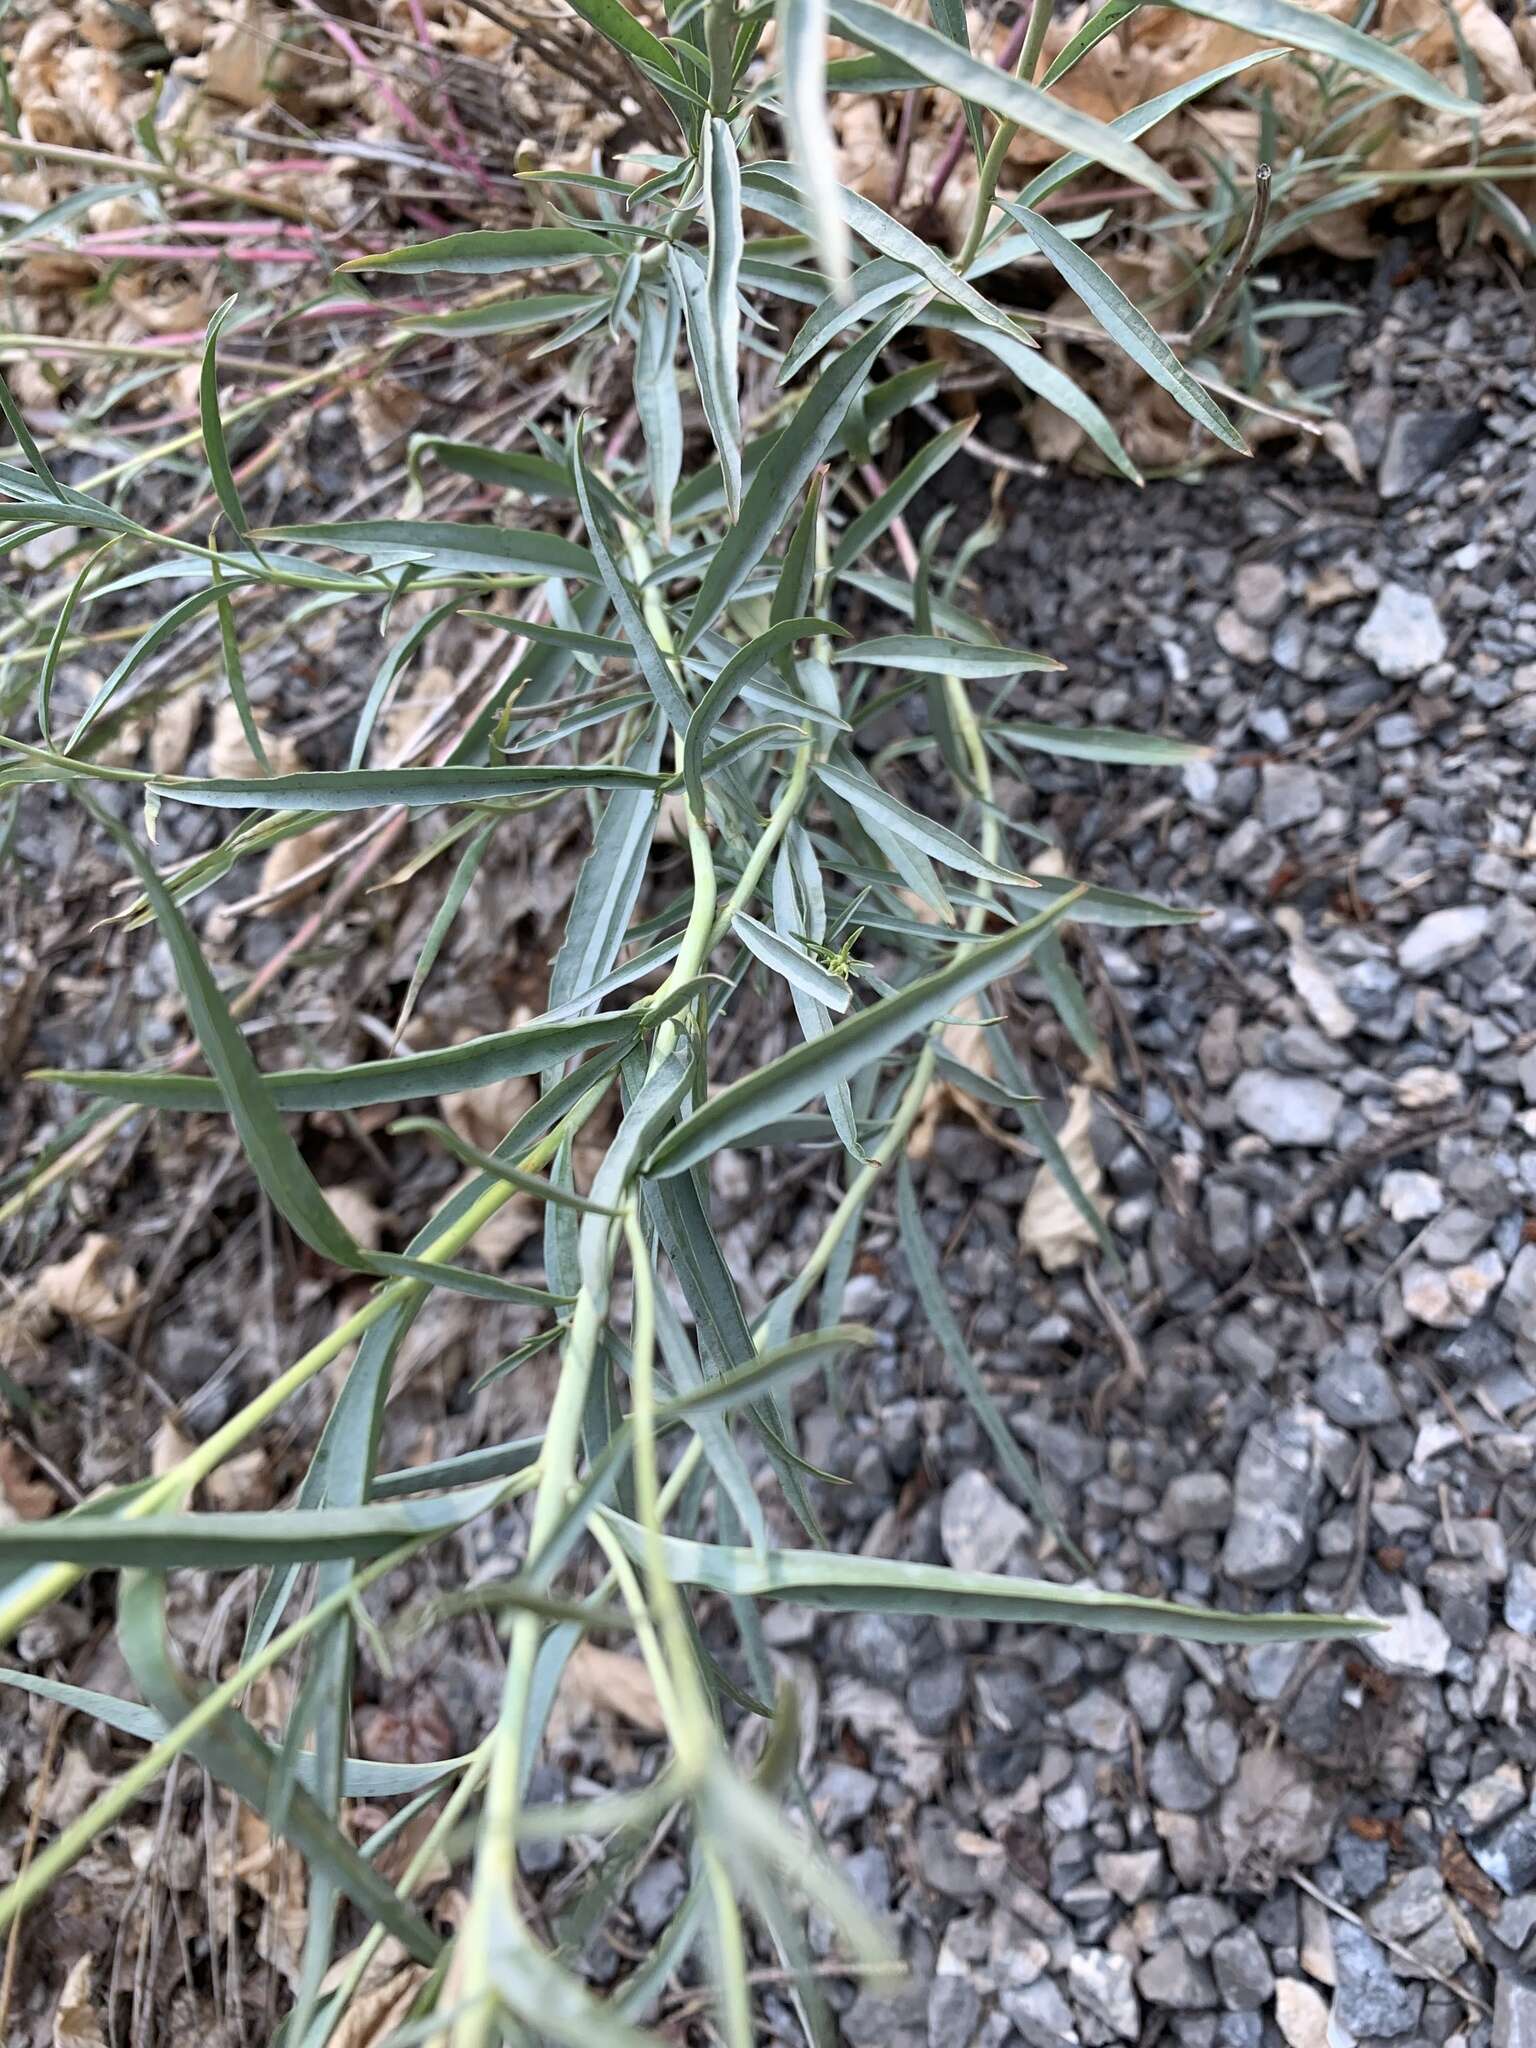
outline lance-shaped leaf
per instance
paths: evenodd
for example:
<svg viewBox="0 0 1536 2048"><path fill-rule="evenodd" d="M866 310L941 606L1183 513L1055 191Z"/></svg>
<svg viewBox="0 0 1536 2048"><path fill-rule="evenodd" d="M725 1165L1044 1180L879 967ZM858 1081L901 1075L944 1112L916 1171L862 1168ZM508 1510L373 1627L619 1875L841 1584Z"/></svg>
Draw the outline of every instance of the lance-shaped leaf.
<svg viewBox="0 0 1536 2048"><path fill-rule="evenodd" d="M220 506L235 532L244 537L248 523L229 459L219 407L217 373L217 343L219 335L236 307L237 299L231 296L215 311L208 324L199 381L200 422L209 474Z"/></svg>
<svg viewBox="0 0 1536 2048"><path fill-rule="evenodd" d="M1104 4L1082 24L1054 59L1040 82L1043 89L1048 88L1073 68L1076 63L1099 43L1139 10L1142 0L1104 0Z"/></svg>
<svg viewBox="0 0 1536 2048"><path fill-rule="evenodd" d="M713 398L710 425L721 457L729 516L738 517L740 504L742 435L739 402L740 315L738 293L743 242L740 167L730 126L714 116L705 123L702 134L701 172L708 254L704 307L707 311L707 331L700 333L690 326L697 361L702 341L710 368L708 382Z"/></svg>
<svg viewBox="0 0 1536 2048"><path fill-rule="evenodd" d="M1026 878L988 858L957 834L904 805L871 777L828 762L816 764L816 778L869 822L881 826L942 865L991 881L1019 883Z"/></svg>
<svg viewBox="0 0 1536 2048"><path fill-rule="evenodd" d="M848 983L816 962L803 948L742 912L732 919L732 930L753 955L793 987L828 1009L841 1015L848 1007L851 995Z"/></svg>
<svg viewBox="0 0 1536 2048"><path fill-rule="evenodd" d="M960 421L935 437L916 453L884 492L848 524L832 553L830 566L835 575L843 570L890 529L916 495L937 475L968 439L976 424L975 418Z"/></svg>
<svg viewBox="0 0 1536 2048"><path fill-rule="evenodd" d="M597 570L641 673L674 731L685 731L691 709L666 656L663 652L610 547L594 501L592 481L583 456L584 426L578 421L574 439L573 463L579 500Z"/></svg>
<svg viewBox="0 0 1536 2048"><path fill-rule="evenodd" d="M882 636L853 644L832 654L833 663L866 665L965 678L1000 678L1024 671L1060 670L1064 665L1049 657L1011 648L945 639L924 634Z"/></svg>
<svg viewBox="0 0 1536 2048"><path fill-rule="evenodd" d="M81 1514L13 1524L0 1530L0 1564L47 1559L107 1568L139 1566L152 1570L191 1568L233 1570L252 1565L382 1556L418 1537L432 1536L460 1527L492 1506L504 1490L504 1482L499 1481L434 1499L343 1509L311 1510L290 1508L254 1513L165 1513L132 1519Z"/></svg>
<svg viewBox="0 0 1536 2048"><path fill-rule="evenodd" d="M337 813L385 807L424 808L458 804L476 804L589 789L629 789L659 791L667 779L658 774L627 767L595 763L588 767L556 764L534 766L389 768L374 770L312 771L268 778L166 778L149 785L156 797L212 808Z"/></svg>
<svg viewBox="0 0 1536 2048"><path fill-rule="evenodd" d="M1247 444L1193 376L1182 365L1167 344L1103 268L1040 215L1011 202L1002 201L1008 212L1030 230L1049 261L1089 310L1108 336L1189 414L1235 452L1248 454Z"/></svg>
<svg viewBox="0 0 1536 2048"><path fill-rule="evenodd" d="M802 177L822 272L838 291L845 286L850 267L848 230L841 210L837 150L831 131L826 100L829 19L827 0L777 0L780 90L791 147Z"/></svg>
<svg viewBox="0 0 1536 2048"><path fill-rule="evenodd" d="M1382 36L1364 33L1342 22L1282 0L1172 0L1182 11L1219 22L1225 28L1239 30L1262 40L1273 40L1347 67L1352 72L1377 79L1397 93L1435 109L1475 120L1480 113L1477 104L1451 89Z"/></svg>
<svg viewBox="0 0 1536 2048"><path fill-rule="evenodd" d="M791 421L763 456L743 501L741 514L710 562L694 603L682 644L684 653L717 617L761 559L842 426L879 354L907 317L898 312L872 328L820 375Z"/></svg>
<svg viewBox="0 0 1536 2048"><path fill-rule="evenodd" d="M1386 1625L1368 1617L1335 1614L1223 1612L1078 1586L896 1560L824 1552L775 1550L762 1557L749 1549L702 1544L667 1535L661 1539L667 1574L674 1582L724 1593L776 1598L833 1611L904 1613L1049 1626L1077 1626L1115 1633L1144 1634L1220 1644L1327 1640L1364 1635ZM606 1509L603 1515L630 1555L642 1560L651 1537L636 1524Z"/></svg>
<svg viewBox="0 0 1536 2048"><path fill-rule="evenodd" d="M807 616L777 621L732 656L720 670L690 717L684 739L682 772L692 814L702 821L707 811L703 765L712 731L745 686L798 639L813 634L840 634L842 630L821 617Z"/></svg>
<svg viewBox="0 0 1536 2048"><path fill-rule="evenodd" d="M937 294L985 324L995 325L1025 346L1033 345L1030 338L948 264L939 250L887 214L881 207L851 189L841 188L839 203L850 228L881 255L903 265L911 273L913 290L919 278ZM812 224L809 212L801 202L791 166L776 164L753 165L743 178L752 203L789 225L810 229Z"/></svg>
<svg viewBox="0 0 1536 2048"><path fill-rule="evenodd" d="M1210 756L1210 748L1157 734L1143 734L1115 728L1048 726L1009 718L988 723L986 730L1010 745L1064 757L1109 763L1150 766L1179 766Z"/></svg>
<svg viewBox="0 0 1536 2048"><path fill-rule="evenodd" d="M503 575L560 576L582 581L596 581L598 567L589 551L557 534L444 521L364 520L306 524L262 529L259 539L306 545L322 545L360 554L378 564L416 563L442 574L482 576Z"/></svg>
<svg viewBox="0 0 1536 2048"><path fill-rule="evenodd" d="M842 290L827 293L804 322L785 353L777 378L782 385L790 382L825 347L848 328L870 317L893 301L915 290L915 279L908 264L881 255L859 266Z"/></svg>
<svg viewBox="0 0 1536 2048"><path fill-rule="evenodd" d="M819 1040L801 1045L718 1092L686 1118L657 1146L648 1170L657 1177L681 1172L767 1123L794 1112L836 1082L871 1065L914 1034L930 1026L965 997L1017 971L1062 916L1075 907L1078 897L1068 894L1022 925L964 951L955 961L844 1020Z"/></svg>
<svg viewBox="0 0 1536 2048"><path fill-rule="evenodd" d="M302 1069L255 1077L269 1103L279 1110L351 1109L457 1092L539 1072L597 1046L626 1043L637 1035L648 1013L634 1011L544 1025L536 1024L474 1038L455 1045L342 1067ZM90 1093L165 1110L217 1111L229 1106L219 1080L179 1074L41 1070L33 1078L65 1081Z"/></svg>
<svg viewBox="0 0 1536 2048"><path fill-rule="evenodd" d="M935 306L928 311L931 324L956 334L992 355L1028 390L1033 392L1070 419L1128 481L1141 486L1143 477L1130 458L1106 415L1092 398L1040 348L1022 349L1016 341L948 307Z"/></svg>
<svg viewBox="0 0 1536 2048"><path fill-rule="evenodd" d="M584 315L608 304L607 293L555 293L551 294L526 294L485 305L465 307L445 314L415 314L401 321L404 331L472 337L533 331Z"/></svg>
<svg viewBox="0 0 1536 2048"><path fill-rule="evenodd" d="M540 227L519 229L472 231L354 258L338 266L342 273L381 272L408 275L440 274L491 275L564 267L576 262L614 255L614 245L598 232L574 227Z"/></svg>
<svg viewBox="0 0 1536 2048"><path fill-rule="evenodd" d="M639 305L639 330L634 353L633 384L634 403L645 436L645 457L657 535L664 548L671 545L672 498L683 464L683 429L676 361L681 302L675 282L669 275L656 288L643 291Z"/></svg>
<svg viewBox="0 0 1536 2048"><path fill-rule="evenodd" d="M1149 156L1110 127L1082 114L1064 102L994 66L980 61L924 25L905 19L871 0L831 0L831 18L838 28L856 42L912 67L922 78L1073 151L1077 151L1154 192L1168 204L1182 208L1186 196Z"/></svg>

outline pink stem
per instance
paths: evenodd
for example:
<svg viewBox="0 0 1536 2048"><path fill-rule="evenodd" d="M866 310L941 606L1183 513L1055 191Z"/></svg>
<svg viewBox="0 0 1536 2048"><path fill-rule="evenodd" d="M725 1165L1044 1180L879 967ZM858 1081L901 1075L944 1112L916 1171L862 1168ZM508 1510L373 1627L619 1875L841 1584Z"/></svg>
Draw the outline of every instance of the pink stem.
<svg viewBox="0 0 1536 2048"><path fill-rule="evenodd" d="M919 565L919 554L903 515L898 515L891 524L890 531L904 570L909 577L916 577ZM875 499L883 495L887 487L887 481L876 464L872 462L861 465L860 478Z"/></svg>
<svg viewBox="0 0 1536 2048"><path fill-rule="evenodd" d="M349 31L313 0L296 0L301 10L320 23L324 31L348 57L376 86L382 99L399 121L436 153L442 162L486 185L483 171L464 162L448 144L417 117L378 70Z"/></svg>
<svg viewBox="0 0 1536 2048"><path fill-rule="evenodd" d="M955 122L943 154L936 167L930 185L927 203L930 210L937 207L962 154L967 132L965 121L962 117ZM1014 24L997 61L997 68L1010 71L1022 53L1030 19L1030 13L1023 13Z"/></svg>
<svg viewBox="0 0 1536 2048"><path fill-rule="evenodd" d="M490 181L454 106L443 65L431 41L428 26L420 0L407 0L418 41L432 75L441 87L445 114L450 128L483 190L490 192Z"/></svg>
<svg viewBox="0 0 1536 2048"><path fill-rule="evenodd" d="M246 263L265 262L302 265L316 261L316 252L255 246L227 247L146 243L122 240L110 235L81 237L77 245L82 250L116 260L131 259L153 262L174 259L181 262L207 262L223 260ZM42 253L53 248L50 244L14 245L23 254Z"/></svg>

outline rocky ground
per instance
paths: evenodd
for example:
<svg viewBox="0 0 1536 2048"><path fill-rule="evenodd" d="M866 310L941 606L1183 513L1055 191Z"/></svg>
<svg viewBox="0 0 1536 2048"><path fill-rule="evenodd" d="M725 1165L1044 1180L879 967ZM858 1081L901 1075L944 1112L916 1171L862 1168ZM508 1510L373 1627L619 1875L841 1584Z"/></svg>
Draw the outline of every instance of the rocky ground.
<svg viewBox="0 0 1536 2048"><path fill-rule="evenodd" d="M1339 382L1367 475L1273 465L1150 489L1138 512L1119 487L1054 478L1011 491L1008 541L988 558L992 612L1010 637L1068 662L1052 715L1184 733L1214 750L1181 777L1123 779L1038 756L1012 807L1053 827L1074 873L1211 909L1204 924L1099 945L1100 997L1119 1028L1120 1089L1093 1126L1129 1273L1109 1294L1015 1255L1027 1169L963 1120L940 1129L922 1183L926 1217L975 1347L1102 1584L1233 1606L1351 1607L1392 1624L1354 1649L1218 1651L885 1619L777 1625L785 1652L814 1664L838 1757L813 1780L813 1800L871 1902L899 1914L915 1983L894 2002L851 1994L840 2024L852 2048L1173 2041L1200 2048L1536 2043L1536 980L1536 354L1523 297L1476 265L1400 284L1388 256L1359 316L1311 330L1297 382ZM840 1542L1025 1572L1042 1556L1041 1534L995 1480L984 1437L948 1388L893 1246L848 1300L892 1337L853 1414L807 1417L809 1454L856 1481L824 1501Z"/></svg>
<svg viewBox="0 0 1536 2048"><path fill-rule="evenodd" d="M1483 260L1412 274L1392 250L1352 314L1297 335L1296 382L1337 388L1365 468L1271 458L1188 485L1009 480L1007 537L981 567L998 626L1069 664L1032 715L1184 733L1212 751L1180 776L1033 756L1003 800L1057 838L1073 873L1210 911L1198 926L1101 935L1079 960L1117 1069L1091 1129L1125 1273L1045 1272L1017 1243L1034 1166L963 1117L940 1124L918 1169L925 1221L974 1353L1100 1584L1223 1606L1351 1608L1392 1624L1357 1647L1239 1651L779 1608L765 1615L772 1654L803 1696L809 1793L824 1833L869 1904L896 1917L912 1976L894 1998L834 1976L827 1988L848 2048L1103 2048L1116 2041L1236 2048L1536 2044L1536 544L1536 362L1527 299ZM210 1132L190 1200L174 1144L120 1148L67 1222L112 1228L151 1283L109 1342L71 1341L71 1411L26 1435L62 1486L121 1477L163 1421L202 1435L336 1307L314 1273L284 1274ZM1061 1569L1061 1551L1007 1490L916 1306L886 1203L843 1303L883 1334L877 1362L800 1420L804 1454L848 1479L819 1502L838 1546L1024 1573ZM359 1746L379 1756L450 1754L478 1734L497 1683L490 1635L471 1624L363 1679ZM449 1302L402 1361L383 1462L450 1453L539 1409L537 1369L502 1384L494 1416L462 1391L500 1344ZM762 1178L756 1157L726 1155L715 1190L743 1287L767 1295L825 1218L819 1182ZM138 1878L101 1856L33 1937L38 1955L111 1950ZM38 1023L28 1056L119 1061L155 1051L158 951L82 1053L79 1024ZM614 1943L588 1949L593 1977L610 1982L660 1934L685 1885L684 1865L664 1845L639 1868ZM85 1607L47 1618L17 1646L22 1661L121 1691L111 1648ZM198 1912L200 1822L170 1809L129 1837L188 1927ZM497 879L496 920L535 931L567 891L578 848L553 839ZM557 1745L539 1794L646 1760L592 1724ZM284 1497L319 1409L320 1392L226 1502ZM1063 1085L1077 1065L1043 998L1024 983L1020 1011L1037 1079ZM350 995L407 975L420 924L374 925ZM554 1846L526 1871L555 1924L580 1893L581 1865ZM218 2023L178 1992L206 2039L264 2038L260 2003ZM213 1656L206 1587L189 1577L177 1631ZM368 1180L378 1161L338 1130L324 1177ZM22 1710L15 1787L36 1775L46 1716ZM473 902L448 961L491 942ZM771 1985L765 2038L799 2038ZM168 1985L204 1950L157 1947ZM494 1565L491 1536L464 1544L468 1574ZM392 1191L400 1215L431 1192L422 1176ZM251 965L285 928L250 925ZM518 985L482 994L495 1029Z"/></svg>

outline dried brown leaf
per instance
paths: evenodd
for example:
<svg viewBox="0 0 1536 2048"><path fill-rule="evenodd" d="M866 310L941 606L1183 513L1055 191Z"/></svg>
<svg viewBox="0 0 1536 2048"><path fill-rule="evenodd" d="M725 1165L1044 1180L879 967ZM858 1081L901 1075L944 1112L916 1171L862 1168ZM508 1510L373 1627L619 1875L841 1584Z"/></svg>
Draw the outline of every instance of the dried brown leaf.
<svg viewBox="0 0 1536 2048"><path fill-rule="evenodd" d="M665 1733L665 1723L649 1673L639 1659L584 1641L572 1654L561 1682L560 1703L573 1720L590 1718L593 1713L610 1713L635 1728L657 1735Z"/></svg>
<svg viewBox="0 0 1536 2048"><path fill-rule="evenodd" d="M83 1954L71 1965L52 2017L51 2048L107 2048L102 2024L91 2002L94 1962L90 1954Z"/></svg>
<svg viewBox="0 0 1536 2048"><path fill-rule="evenodd" d="M41 1269L34 1284L37 1296L54 1315L107 1338L119 1337L130 1326L143 1293L137 1276L122 1257L117 1241L101 1233L91 1233L72 1258Z"/></svg>
<svg viewBox="0 0 1536 2048"><path fill-rule="evenodd" d="M1048 1165L1040 1165L1019 1218L1018 1239L1021 1251L1037 1258L1047 1272L1059 1271L1079 1262L1098 1242L1091 1228ZM1090 1088L1080 1084L1070 1091L1067 1117L1056 1137L1086 1196L1101 1210L1102 1171L1089 1141L1094 1099Z"/></svg>
<svg viewBox="0 0 1536 2048"><path fill-rule="evenodd" d="M58 1507L58 1496L53 1487L37 1475L32 1460L19 1444L8 1438L0 1439L0 1523L10 1520L23 1521L45 1521Z"/></svg>

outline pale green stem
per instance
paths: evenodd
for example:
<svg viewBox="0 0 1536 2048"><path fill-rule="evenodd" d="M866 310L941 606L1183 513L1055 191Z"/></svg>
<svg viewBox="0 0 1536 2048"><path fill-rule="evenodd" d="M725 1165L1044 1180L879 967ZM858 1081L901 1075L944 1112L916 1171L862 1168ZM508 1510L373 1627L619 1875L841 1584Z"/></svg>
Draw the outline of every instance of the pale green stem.
<svg viewBox="0 0 1536 2048"><path fill-rule="evenodd" d="M365 1305L330 1332L219 1429L119 1511L123 1520L137 1520L154 1514L207 1477L290 1399L376 1322L426 1289L425 1282L404 1279L388 1282ZM64 1562L23 1580L0 1604L0 1643L7 1642L28 1619L69 1592L86 1574L88 1567ZM449 1262L517 1192L505 1183L489 1188L456 1223L430 1242L420 1255L425 1264ZM567 1127L578 1128L592 1107L589 1092L560 1125L534 1146L519 1164L525 1170L534 1170L554 1157Z"/></svg>
<svg viewBox="0 0 1536 2048"><path fill-rule="evenodd" d="M893 1118L865 1164L860 1168L799 1273L786 1291L796 1311L825 1271L842 1235L867 1200L877 1182L899 1154L920 1112L933 1076L936 1059L935 1041L931 1038L923 1047Z"/></svg>
<svg viewBox="0 0 1536 2048"><path fill-rule="evenodd" d="M520 1614L513 1623L500 1717L491 1737L490 1775L463 1944L466 2006L453 2030L454 2048L487 2048L494 2022L493 1987L489 1963L490 1935L497 1916L511 1916L524 1938L513 1892L517 1830L521 1803L522 1739L540 1631L535 1617ZM617 1232L609 1234L605 1270L580 1289L572 1314L545 1434L541 1478L531 1518L528 1559L535 1562L564 1513L575 1482L581 1420L607 1310ZM716 896L713 854L706 827L690 816L687 824L695 895L679 953L658 995L664 995L701 973L711 948ZM658 647L683 685L667 617L657 592L644 589L651 562L637 534L625 534L627 555ZM671 1052L681 1026L675 1018L660 1024L651 1044L651 1071ZM677 766L681 769L682 739L676 735Z"/></svg>
<svg viewBox="0 0 1536 2048"><path fill-rule="evenodd" d="M624 1228L631 1261L633 1290L631 1333L631 1426L633 1431L636 1514L646 1536L646 1572L651 1601L658 1618L678 1719L673 1745L685 1784L693 1785L705 1769L713 1746L713 1727L696 1665L681 1598L668 1573L662 1539L662 1516L655 1436L655 1281L640 1215L632 1205L626 1213Z"/></svg>
<svg viewBox="0 0 1536 2048"><path fill-rule="evenodd" d="M79 1859L101 1832L147 1793L161 1773L225 1712L254 1680L282 1660L316 1628L357 1598L366 1588L399 1566L430 1538L408 1544L371 1563L282 1632L227 1679L204 1695L180 1722L117 1779L95 1803L71 1822L0 1897L0 1929L1 1933Z"/></svg>
<svg viewBox="0 0 1536 2048"><path fill-rule="evenodd" d="M973 212L965 243L955 267L963 275L968 271L980 248L1007 153L1018 131L1019 123L1003 120L997 125L981 165ZM1026 40L1014 75L1026 83L1033 83L1044 39L1052 14L1051 0L1034 0Z"/></svg>

